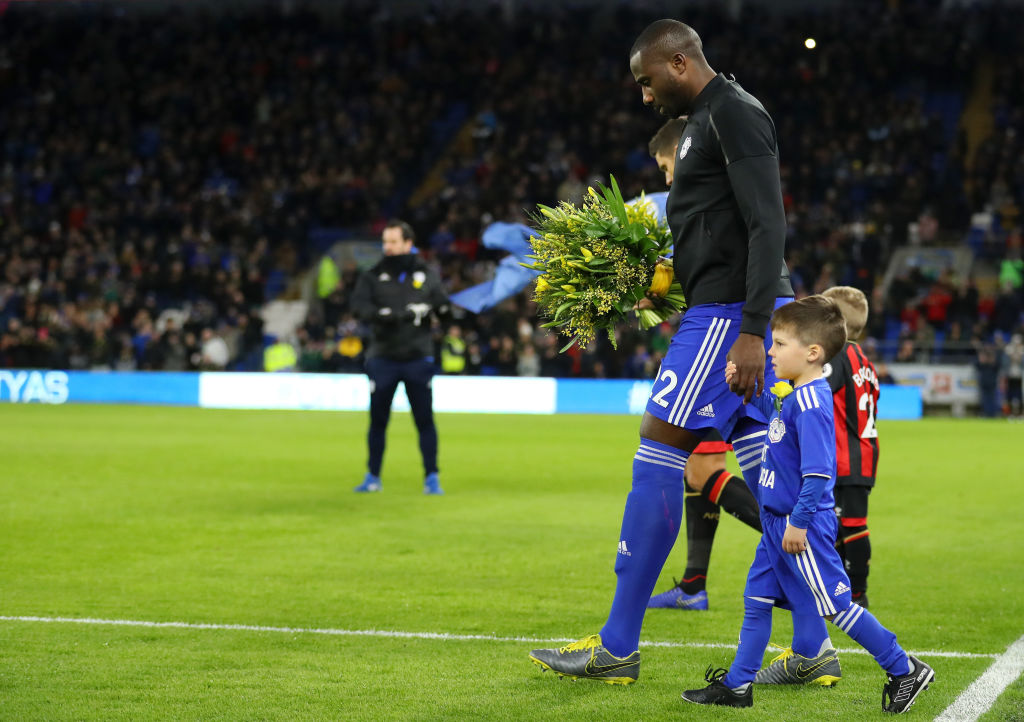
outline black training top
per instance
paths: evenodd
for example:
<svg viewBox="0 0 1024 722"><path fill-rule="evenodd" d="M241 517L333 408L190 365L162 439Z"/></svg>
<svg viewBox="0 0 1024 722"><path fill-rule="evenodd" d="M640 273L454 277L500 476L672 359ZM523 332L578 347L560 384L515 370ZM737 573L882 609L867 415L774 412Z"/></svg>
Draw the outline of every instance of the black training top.
<svg viewBox="0 0 1024 722"><path fill-rule="evenodd" d="M745 302L740 331L764 337L776 297L794 296L783 256L787 225L783 206L775 126L762 104L734 81L719 74L697 95L677 149L673 181L667 202L667 215L674 238L675 275L683 287L689 305Z"/></svg>
<svg viewBox="0 0 1024 722"><path fill-rule="evenodd" d="M398 361L409 361L433 356L433 342L430 317L447 313L448 300L439 277L433 269L429 268L419 255L407 254L394 256L385 256L374 266L366 271L358 278L351 300L352 310L359 319L371 323L372 337L366 358L382 357Z"/></svg>

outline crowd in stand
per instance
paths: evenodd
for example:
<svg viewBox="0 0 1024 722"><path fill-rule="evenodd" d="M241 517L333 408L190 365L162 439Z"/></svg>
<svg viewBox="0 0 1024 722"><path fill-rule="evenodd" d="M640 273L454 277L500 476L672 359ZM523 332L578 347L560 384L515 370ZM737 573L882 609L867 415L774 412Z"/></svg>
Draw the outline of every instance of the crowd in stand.
<svg viewBox="0 0 1024 722"><path fill-rule="evenodd" d="M263 338L258 309L313 259L308 238L316 227L365 228L393 213L407 181L425 173L436 120L444 116L454 88L480 86L483 46L452 41L469 33L469 19L450 18L440 33L422 32L423 20L369 20L365 7L325 5L316 11L245 6L218 14L194 8L145 9L126 4L50 3L0 7L0 125L4 142L0 150L0 304L0 363L6 365L159 369L258 365Z"/></svg>
<svg viewBox="0 0 1024 722"><path fill-rule="evenodd" d="M215 13L192 9L139 10L129 5L54 5L6 5L0 13L0 165L0 366L141 369L260 369L266 344L259 309L319 257L311 238L319 228L340 228L373 239L389 215L405 216L417 229L420 247L454 292L488 278L500 255L479 246L482 229L493 220L524 221L536 204L579 199L589 184L614 173L628 196L664 189L645 145L662 120L643 106L626 62L629 46L652 12L598 4L501 18L447 10L402 17L359 3L247 8ZM1022 325L1021 209L1024 205L1024 95L1018 82L1024 61L1012 31L1021 10L952 9L938 15L924 3L875 3L782 18L747 6L737 22L709 8L686 18L702 33L709 62L761 98L777 124L789 231L787 256L800 295L841 283L861 287L873 302L869 346L887 360L973 360L1004 343ZM449 372L642 378L652 376L672 334L669 326L642 333L627 324L619 328L617 351L606 340L560 355L562 341L541 330L527 290L483 315L464 313L437 329L438 347L463 358ZM299 368L317 371L359 371L365 331L348 313L347 298L358 269L348 265L296 335ZM987 219L976 254L999 269L999 286L979 284L959 268L932 275L912 270L897 275L883 296L879 281L895 248L966 238L980 213ZM966 135L956 128L978 66L987 61L995 67L993 133L969 159Z"/></svg>

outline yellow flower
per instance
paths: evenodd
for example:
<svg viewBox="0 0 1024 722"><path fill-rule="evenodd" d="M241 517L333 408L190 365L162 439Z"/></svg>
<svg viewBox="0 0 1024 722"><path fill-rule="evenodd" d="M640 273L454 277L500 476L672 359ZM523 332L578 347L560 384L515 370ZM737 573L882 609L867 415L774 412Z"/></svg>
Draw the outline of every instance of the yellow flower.
<svg viewBox="0 0 1024 722"><path fill-rule="evenodd" d="M573 293L577 290L574 286L567 284L561 286L562 290L566 291L568 293Z"/></svg>
<svg viewBox="0 0 1024 722"><path fill-rule="evenodd" d="M542 276L537 278L536 287L536 292L540 293L550 288L550 285L546 279Z"/></svg>
<svg viewBox="0 0 1024 722"><path fill-rule="evenodd" d="M673 268L663 263L658 263L655 268L651 284L648 290L651 294L662 298L667 295L673 279Z"/></svg>
<svg viewBox="0 0 1024 722"><path fill-rule="evenodd" d="M772 386L770 390L775 396L774 407L777 412L781 412L782 404L784 398L793 392L793 387L788 383L784 381L778 381Z"/></svg>

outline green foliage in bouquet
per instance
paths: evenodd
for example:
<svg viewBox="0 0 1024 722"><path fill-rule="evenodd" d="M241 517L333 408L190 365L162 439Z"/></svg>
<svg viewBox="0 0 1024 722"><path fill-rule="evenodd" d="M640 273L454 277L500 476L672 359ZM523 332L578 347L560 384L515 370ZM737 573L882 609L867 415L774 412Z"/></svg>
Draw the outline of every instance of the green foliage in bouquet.
<svg viewBox="0 0 1024 722"><path fill-rule="evenodd" d="M541 316L550 319L543 327L554 328L571 339L562 352L577 342L582 348L590 344L598 330L604 330L615 347L614 325L624 320L637 303L646 297L653 301L655 307L636 311L642 328L651 328L686 307L681 285L673 279L671 260L664 258L671 248L673 240L667 225L659 223L652 206L644 201L627 206L613 175L610 189L598 183L598 192L591 187L581 206L562 201L556 208L538 204L539 212L532 217L537 233L530 239L535 263L522 265L543 272L536 281L535 298Z"/></svg>

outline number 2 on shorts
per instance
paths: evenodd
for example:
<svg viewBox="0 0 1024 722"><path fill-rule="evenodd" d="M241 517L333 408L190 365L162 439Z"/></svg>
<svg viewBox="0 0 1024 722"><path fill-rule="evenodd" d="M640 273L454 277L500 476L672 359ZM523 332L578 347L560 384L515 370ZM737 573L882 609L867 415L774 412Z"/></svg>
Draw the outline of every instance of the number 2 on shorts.
<svg viewBox="0 0 1024 722"><path fill-rule="evenodd" d="M659 381L669 380L664 388L656 394L652 395L652 400L663 408L667 408L670 403L663 398L674 389L678 382L677 375L671 370L664 370L659 377Z"/></svg>

